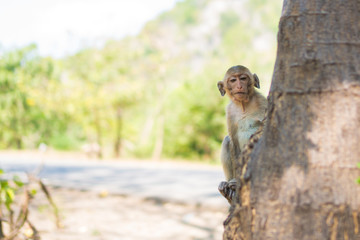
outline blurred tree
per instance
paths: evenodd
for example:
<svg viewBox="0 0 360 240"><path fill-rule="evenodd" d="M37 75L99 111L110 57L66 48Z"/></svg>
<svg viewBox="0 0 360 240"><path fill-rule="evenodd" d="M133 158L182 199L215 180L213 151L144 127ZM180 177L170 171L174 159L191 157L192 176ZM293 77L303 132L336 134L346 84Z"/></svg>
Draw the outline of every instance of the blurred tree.
<svg viewBox="0 0 360 240"><path fill-rule="evenodd" d="M85 49L72 56L57 60L39 57L35 46L9 52L0 57L0 90L1 120L0 147L36 147L40 142L44 142L57 149L68 150L79 149L81 145L94 143L100 146L97 156L108 155L152 158L205 158L217 159L221 141L225 134L224 100L217 93L216 82L221 79L226 69L233 65L244 64L260 76L263 93L267 94L267 87L274 61L276 24L273 18L279 14L280 6L270 1L246 1L186 0L178 3L173 9L163 13L147 24L138 35L110 41L102 48ZM243 11L234 11L241 4Z"/></svg>
<svg viewBox="0 0 360 240"><path fill-rule="evenodd" d="M15 147L21 150L24 146L24 138L39 129L39 125L42 120L41 111L37 105L36 101L28 90L32 87L36 87L36 81L38 80L31 77L39 73L38 65L38 58L36 54L36 45L30 45L30 46L14 51L7 52L0 58L0 104L1 108L0 123L1 130L0 137L0 148ZM51 74L51 70L45 71L41 68L43 76Z"/></svg>
<svg viewBox="0 0 360 240"><path fill-rule="evenodd" d="M72 111L68 112L69 102L66 101L68 92L64 91L63 92L55 61L50 58L42 58L37 55L37 50L35 45L31 45L22 49L6 52L0 61L0 76L1 92L0 103L2 107L0 125L2 129L0 139L2 148L13 147L20 149L24 147L35 147L41 142L51 142L51 139L65 131L68 127L68 123L71 122L71 117Z"/></svg>
<svg viewBox="0 0 360 240"><path fill-rule="evenodd" d="M216 158L224 133L225 123L224 125L225 102L221 97L216 86L216 81L212 81L213 84L209 84L209 79L213 79L216 74L212 69L218 64L207 65L208 72L196 77L192 77L177 89L169 95L167 106L165 138L165 153L169 156L183 156L187 158L199 158L203 157L212 159ZM222 78L218 76L219 81ZM178 99L182 101L179 103Z"/></svg>
<svg viewBox="0 0 360 240"><path fill-rule="evenodd" d="M143 95L143 86L140 81L136 81L133 75L131 66L132 62L136 59L137 51L132 51L132 46L126 45L132 43L124 40L121 44L110 43L102 50L91 49L85 50L70 58L65 63L66 71L74 86L72 95L76 96L77 113L79 121L84 128L87 141L94 142L99 145L98 157L103 157L104 146L108 141L112 142L114 154L120 156L121 139L123 122L123 110L133 106Z"/></svg>

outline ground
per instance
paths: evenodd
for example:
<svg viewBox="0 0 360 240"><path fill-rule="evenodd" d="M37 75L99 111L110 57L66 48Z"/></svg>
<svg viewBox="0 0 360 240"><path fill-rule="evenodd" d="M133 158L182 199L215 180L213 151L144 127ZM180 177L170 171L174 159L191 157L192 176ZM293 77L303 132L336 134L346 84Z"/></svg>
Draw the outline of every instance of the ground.
<svg viewBox="0 0 360 240"><path fill-rule="evenodd" d="M86 191L61 187L48 187L60 211L62 228L56 228L54 216L43 192L39 191L31 201L29 219L40 233L41 240L156 240L203 240L222 239L223 223L227 216L228 208L227 204L223 205L199 205L188 203L171 202L154 198L148 199L131 195L117 195L106 192ZM47 161L74 159L81 161L88 161L81 154L49 152L44 155L36 151L1 151L0 159L36 159L43 158ZM166 166L176 164L176 167L186 165L187 169L200 168L205 169L210 167L202 164L184 163L171 161L160 164ZM147 163L142 161L142 165Z"/></svg>
<svg viewBox="0 0 360 240"><path fill-rule="evenodd" d="M157 199L143 199L130 196L112 195L105 192L101 193L88 191L83 191L61 188L51 188L52 195L60 209L61 220L62 228L57 229L50 207L46 203L46 198L39 192L36 197L32 202L29 218L40 232L41 239L46 240L117 240L149 239L164 240L169 239L173 240L202 239L222 239L223 226L222 222L226 218L227 208L211 208L203 206L186 205L178 203L164 202Z"/></svg>

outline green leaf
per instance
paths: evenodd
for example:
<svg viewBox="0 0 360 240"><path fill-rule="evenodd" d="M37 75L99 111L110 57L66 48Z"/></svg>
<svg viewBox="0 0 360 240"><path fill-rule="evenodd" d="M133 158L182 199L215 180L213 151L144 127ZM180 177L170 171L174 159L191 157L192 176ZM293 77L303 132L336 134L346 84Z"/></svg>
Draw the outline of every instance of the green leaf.
<svg viewBox="0 0 360 240"><path fill-rule="evenodd" d="M360 168L360 163L359 164L358 162L357 167Z"/></svg>
<svg viewBox="0 0 360 240"><path fill-rule="evenodd" d="M4 170L2 169L0 169L0 175L3 174L4 174Z"/></svg>
<svg viewBox="0 0 360 240"><path fill-rule="evenodd" d="M15 175L13 178L14 183L19 187L25 186L24 185L24 184L21 180L19 176Z"/></svg>
<svg viewBox="0 0 360 240"><path fill-rule="evenodd" d="M7 180L0 180L0 185L1 189L0 190L3 189L7 188L8 186L9 185Z"/></svg>
<svg viewBox="0 0 360 240"><path fill-rule="evenodd" d="M30 192L31 195L34 196L38 193L37 192L36 189L31 189Z"/></svg>
<svg viewBox="0 0 360 240"><path fill-rule="evenodd" d="M15 198L15 194L13 189L11 188L6 188L6 202L12 203L13 202Z"/></svg>
<svg viewBox="0 0 360 240"><path fill-rule="evenodd" d="M358 184L360 184L360 178L358 178L357 181Z"/></svg>
<svg viewBox="0 0 360 240"><path fill-rule="evenodd" d="M11 202L7 202L6 200L5 205L6 207L9 212L12 212L11 206Z"/></svg>
<svg viewBox="0 0 360 240"><path fill-rule="evenodd" d="M11 206L12 203L14 202L15 196L13 189L9 187L8 186L5 190L5 195L4 193L5 201L4 200L5 204L5 205L9 212L11 212L12 211Z"/></svg>
<svg viewBox="0 0 360 240"><path fill-rule="evenodd" d="M5 202L6 200L6 192L4 191L0 191L0 200L1 202Z"/></svg>

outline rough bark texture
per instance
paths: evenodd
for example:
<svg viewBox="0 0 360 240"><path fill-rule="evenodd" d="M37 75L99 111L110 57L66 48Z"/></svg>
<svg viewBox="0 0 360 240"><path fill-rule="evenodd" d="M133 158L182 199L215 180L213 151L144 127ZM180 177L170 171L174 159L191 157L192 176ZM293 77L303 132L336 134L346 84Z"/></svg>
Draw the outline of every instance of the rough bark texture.
<svg viewBox="0 0 360 240"><path fill-rule="evenodd" d="M269 106L266 125L263 131L263 135L255 146L247 163L247 169L237 169L243 185L237 193L238 198L232 206L229 217L225 222L224 239L244 239L249 240L274 239L278 240L301 239L305 240L334 239L355 240L360 238L360 186L355 183L360 173L356 166L360 159L360 0L285 0L279 25L277 58L269 98ZM244 180L244 173L251 173L249 182Z"/></svg>

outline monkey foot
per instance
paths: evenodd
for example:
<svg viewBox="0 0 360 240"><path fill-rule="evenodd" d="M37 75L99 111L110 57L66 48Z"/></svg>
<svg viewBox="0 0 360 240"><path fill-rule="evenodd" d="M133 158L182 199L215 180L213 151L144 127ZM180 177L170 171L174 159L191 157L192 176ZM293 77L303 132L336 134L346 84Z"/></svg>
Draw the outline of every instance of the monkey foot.
<svg viewBox="0 0 360 240"><path fill-rule="evenodd" d="M219 186L218 187L219 192L227 199L230 204L231 204L233 198L234 198L236 190L236 180L234 179L230 181L229 182L225 181L220 182Z"/></svg>

